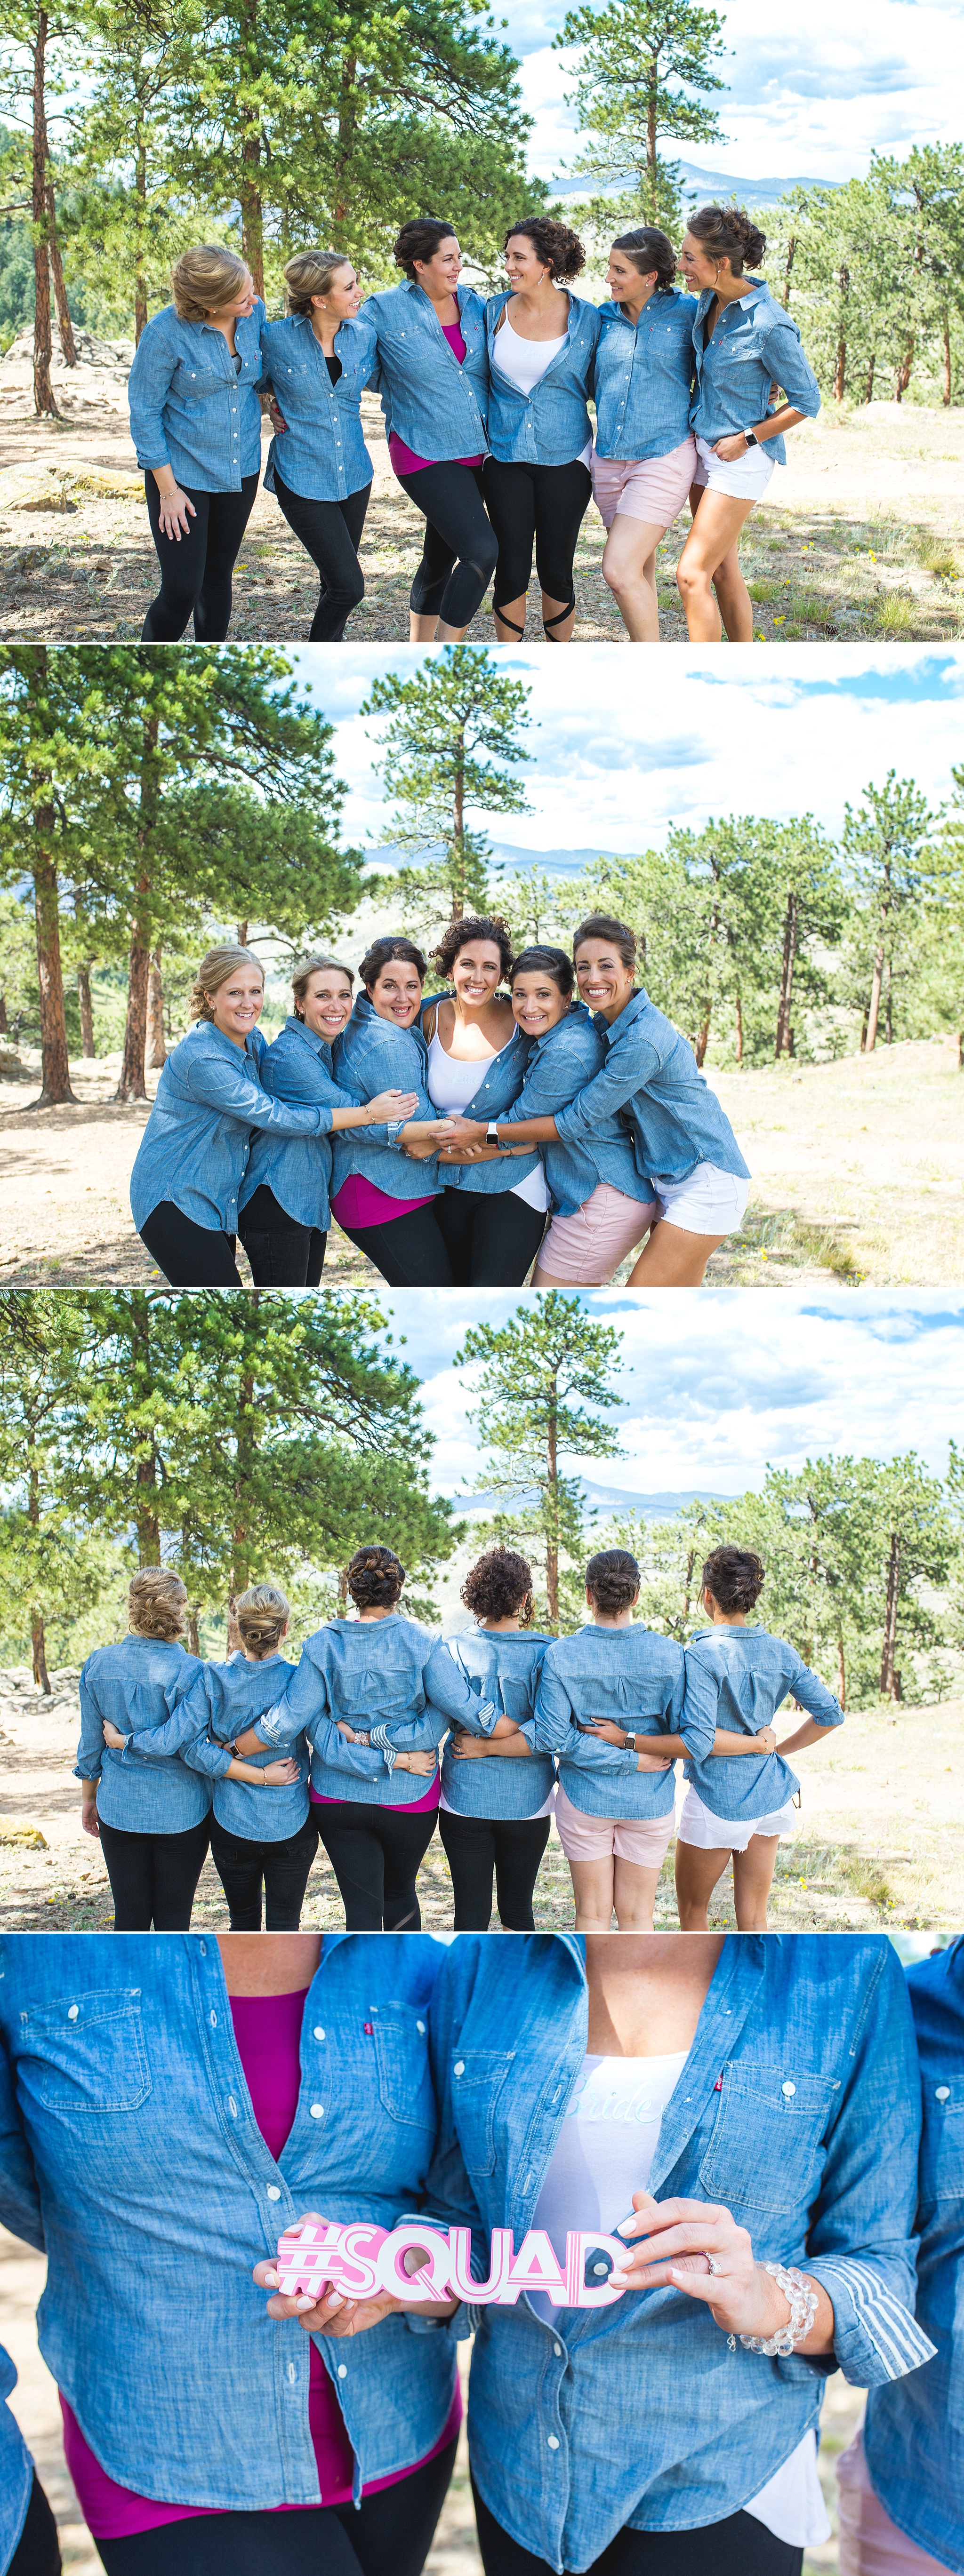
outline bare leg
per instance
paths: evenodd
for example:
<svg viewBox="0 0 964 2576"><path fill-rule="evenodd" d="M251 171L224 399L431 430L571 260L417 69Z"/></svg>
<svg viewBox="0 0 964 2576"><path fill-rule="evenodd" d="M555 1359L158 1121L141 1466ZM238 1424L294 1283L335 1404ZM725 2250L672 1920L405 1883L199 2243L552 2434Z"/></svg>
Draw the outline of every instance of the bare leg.
<svg viewBox="0 0 964 2576"><path fill-rule="evenodd" d="M774 1873L779 1836L753 1834L745 1852L734 1854L734 1897L737 1925L740 1932L763 1931L767 1929L767 1904Z"/></svg>
<svg viewBox="0 0 964 2576"><path fill-rule="evenodd" d="M680 1925L683 1931L708 1931L708 1905L716 1885L724 1876L732 1855L729 1847L718 1847L706 1850L684 1842L677 1837L675 1859L675 1882Z"/></svg>
<svg viewBox="0 0 964 2576"><path fill-rule="evenodd" d="M493 608L496 640L505 643L519 642L525 630L527 597L524 593L518 599L503 603L501 609Z"/></svg>
<svg viewBox="0 0 964 2576"><path fill-rule="evenodd" d="M690 496L693 523L678 564L676 578L687 619L690 641L719 643L722 639L721 608L729 641L750 642L753 636L752 604L738 567L737 553L739 534L755 503L712 491L701 485L692 486Z"/></svg>
<svg viewBox="0 0 964 2576"><path fill-rule="evenodd" d="M630 640L658 644L660 637L656 576L656 548L665 532L663 528L617 512L609 531L602 561L603 576L614 595Z"/></svg>
<svg viewBox="0 0 964 2576"><path fill-rule="evenodd" d="M576 1914L575 1929L581 1932L610 1931L614 1900L614 1858L610 1855L604 1858L578 1861L570 1859L569 1863L573 1884Z"/></svg>
<svg viewBox="0 0 964 2576"><path fill-rule="evenodd" d="M410 611L410 643L430 643L435 641L438 622L436 617L417 614Z"/></svg>
<svg viewBox="0 0 964 2576"><path fill-rule="evenodd" d="M620 1933L652 1932L653 1928L653 1910L660 1874L658 1869L646 1868L616 1856L614 1874L614 1905Z"/></svg>
<svg viewBox="0 0 964 2576"><path fill-rule="evenodd" d="M552 598L543 591L541 595L543 624L547 630L546 641L565 643L571 641L576 614L575 601L567 609L567 603Z"/></svg>
<svg viewBox="0 0 964 2576"><path fill-rule="evenodd" d="M637 1261L627 1284L634 1286L696 1286L702 1283L709 1256L725 1238L698 1235L674 1225L664 1218L652 1230L647 1243Z"/></svg>

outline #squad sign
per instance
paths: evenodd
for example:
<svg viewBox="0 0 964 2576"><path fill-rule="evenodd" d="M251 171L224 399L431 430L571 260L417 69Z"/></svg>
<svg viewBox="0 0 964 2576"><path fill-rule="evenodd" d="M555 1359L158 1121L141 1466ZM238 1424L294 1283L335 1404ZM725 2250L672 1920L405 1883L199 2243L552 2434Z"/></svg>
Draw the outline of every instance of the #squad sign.
<svg viewBox="0 0 964 2576"><path fill-rule="evenodd" d="M279 2238L277 2261L279 2288L286 2294L310 2293L317 2298L328 2285L357 2300L388 2293L405 2303L456 2296L476 2306L491 2304L513 2306L523 2292L545 2292L556 2305L574 2308L603 2308L622 2296L630 2285L623 2272L634 2250L623 2241L605 2232L578 2230L567 2233L565 2265L560 2264L545 2230L529 2230L516 2254L513 2231L499 2228L492 2230L489 2278L474 2279L471 2266L471 2230L455 2226L446 2231L421 2221L404 2222L389 2231L368 2222L335 2223L306 2221ZM405 2258L415 2253L425 2257L415 2270L405 2269ZM586 2269L595 2277L587 2284Z"/></svg>

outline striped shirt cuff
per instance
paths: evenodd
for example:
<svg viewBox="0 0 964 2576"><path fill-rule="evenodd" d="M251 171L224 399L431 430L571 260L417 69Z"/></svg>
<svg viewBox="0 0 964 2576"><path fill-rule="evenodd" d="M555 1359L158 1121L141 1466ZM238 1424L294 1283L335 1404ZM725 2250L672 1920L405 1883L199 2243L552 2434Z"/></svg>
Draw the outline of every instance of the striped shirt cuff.
<svg viewBox="0 0 964 2576"><path fill-rule="evenodd" d="M830 2259L803 2259L801 2268L821 2282L832 2302L835 2316L834 2350L845 2378L854 2385L870 2387L903 2377L932 2358L937 2350L907 2307L871 2265L847 2256Z"/></svg>

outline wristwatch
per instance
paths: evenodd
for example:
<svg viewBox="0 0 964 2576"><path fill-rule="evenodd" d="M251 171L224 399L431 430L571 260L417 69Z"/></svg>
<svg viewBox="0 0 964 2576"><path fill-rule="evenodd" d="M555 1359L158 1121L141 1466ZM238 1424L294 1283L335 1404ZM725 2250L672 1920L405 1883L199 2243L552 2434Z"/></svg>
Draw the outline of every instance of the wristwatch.
<svg viewBox="0 0 964 2576"><path fill-rule="evenodd" d="M502 1144L498 1132L498 1121L493 1119L487 1123L485 1141L488 1146L493 1147L501 1152L506 1152L510 1150L509 1146Z"/></svg>
<svg viewBox="0 0 964 2576"><path fill-rule="evenodd" d="M634 1754L637 1750L637 1735L635 1731L626 1730L625 1749L630 1749Z"/></svg>
<svg viewBox="0 0 964 2576"><path fill-rule="evenodd" d="M748 447L758 447L760 443L756 433L751 430L749 431L744 431L745 445Z"/></svg>

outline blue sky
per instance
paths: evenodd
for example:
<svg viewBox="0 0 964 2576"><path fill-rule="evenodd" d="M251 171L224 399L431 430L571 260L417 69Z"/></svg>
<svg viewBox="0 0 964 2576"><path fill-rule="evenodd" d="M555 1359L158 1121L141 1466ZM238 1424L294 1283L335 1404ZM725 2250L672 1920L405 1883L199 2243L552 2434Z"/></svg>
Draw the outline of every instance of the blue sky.
<svg viewBox="0 0 964 2576"><path fill-rule="evenodd" d="M737 0L720 10L732 59L719 67L729 87L715 102L727 144L679 148L680 157L742 176L795 176L840 181L866 170L872 149L901 156L916 142L956 139L961 125L957 103L964 92L964 16L956 0L847 0L810 0L806 9L786 12L767 0ZM506 12L507 38L523 61L523 100L535 123L529 158L532 170L550 180L575 159L575 120L564 103L573 57L553 52L550 45L567 12L559 0L512 0Z"/></svg>
<svg viewBox="0 0 964 2576"><path fill-rule="evenodd" d="M624 1458L586 1464L588 1478L642 1494L698 1488L734 1495L762 1484L767 1461L795 1470L810 1456L845 1453L883 1457L914 1448L936 1473L946 1473L948 1427L964 1415L964 1292L854 1291L830 1300L790 1289L770 1293L752 1289L685 1296L669 1292L596 1291L581 1300L589 1311L621 1330L625 1413L618 1415ZM423 1382L426 1420L436 1439L434 1482L445 1494L467 1493L485 1473L478 1436L466 1419L475 1372L457 1371L454 1360L470 1322L501 1323L533 1300L532 1292L447 1290L383 1295L397 1343L405 1336L404 1355Z"/></svg>
<svg viewBox="0 0 964 2576"><path fill-rule="evenodd" d="M699 829L710 815L754 813L780 818L811 811L832 834L840 828L844 806L895 765L938 805L950 790L952 763L960 758L960 702L964 697L964 651L845 645L785 646L779 656L707 655L682 647L648 660L645 691L630 687L637 669L619 646L599 645L564 656L547 656L541 645L510 654L499 665L531 685L530 764L521 772L532 812L493 825L493 833L523 850L599 848L623 853L661 844L673 819ZM371 847L388 823L369 720L358 713L375 672L388 667L408 676L423 657L415 650L344 645L336 657L322 648L300 648L294 656L300 679L335 725L337 771L350 785L344 828L347 841Z"/></svg>

